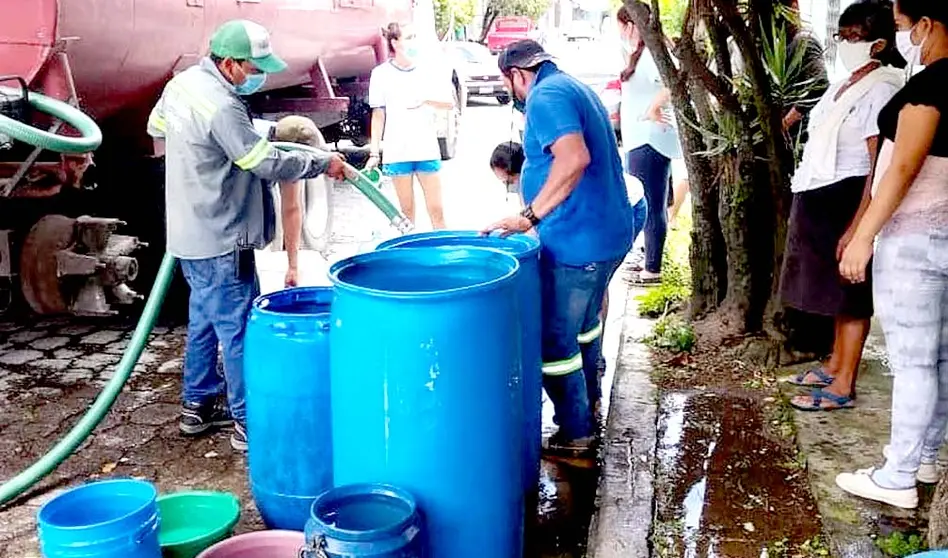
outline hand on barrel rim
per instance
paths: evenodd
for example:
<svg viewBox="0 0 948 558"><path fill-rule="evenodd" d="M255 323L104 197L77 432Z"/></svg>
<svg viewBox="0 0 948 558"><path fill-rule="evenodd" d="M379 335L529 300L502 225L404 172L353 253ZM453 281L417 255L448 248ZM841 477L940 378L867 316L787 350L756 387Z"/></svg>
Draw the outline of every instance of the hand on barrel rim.
<svg viewBox="0 0 948 558"><path fill-rule="evenodd" d="M523 233L530 230L534 227L527 218L521 215L515 215L503 219L494 223L481 231L481 234L486 236L496 231L500 231L500 237L506 237L518 233Z"/></svg>

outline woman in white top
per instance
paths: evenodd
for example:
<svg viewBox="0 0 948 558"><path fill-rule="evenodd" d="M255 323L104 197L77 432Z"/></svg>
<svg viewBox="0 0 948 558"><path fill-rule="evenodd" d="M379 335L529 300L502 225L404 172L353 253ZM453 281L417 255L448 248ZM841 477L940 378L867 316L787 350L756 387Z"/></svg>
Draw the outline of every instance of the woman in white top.
<svg viewBox="0 0 948 558"><path fill-rule="evenodd" d="M860 0L843 11L839 21L838 46L841 63L852 74L829 88L811 112L803 159L792 180L793 199L781 283L781 294L784 305L801 311L835 318L835 339L832 356L819 367L800 374L790 383L815 389L810 395L796 397L790 402L795 408L808 411L828 411L853 407L856 394L856 376L873 311L872 287L869 282L854 284L843 279L839 274L838 260L868 204L871 181L879 143L878 115L903 85L904 72L895 67L904 67L905 62L896 50L892 3L885 0Z"/></svg>
<svg viewBox="0 0 948 558"><path fill-rule="evenodd" d="M437 69L420 63L415 34L410 26L391 22L383 31L393 58L373 69L370 79L368 103L372 109L371 132L371 156L365 168L372 168L383 162L382 172L392 178L401 210L410 221L415 222L414 195L414 178L417 177L423 191L433 229L445 229L439 173L441 166L441 153L437 137L435 109L452 109L454 104L449 80L443 79Z"/></svg>
<svg viewBox="0 0 948 558"><path fill-rule="evenodd" d="M645 265L638 278L642 284L654 284L660 282L662 258L668 225L667 205L669 200L671 161L681 157L678 134L671 122L668 91L664 86L658 69L627 9L623 6L617 14L623 46L623 53L627 64L621 75L622 85L622 96L620 108L620 123L626 172L642 181L647 207L647 218L644 231L646 252Z"/></svg>

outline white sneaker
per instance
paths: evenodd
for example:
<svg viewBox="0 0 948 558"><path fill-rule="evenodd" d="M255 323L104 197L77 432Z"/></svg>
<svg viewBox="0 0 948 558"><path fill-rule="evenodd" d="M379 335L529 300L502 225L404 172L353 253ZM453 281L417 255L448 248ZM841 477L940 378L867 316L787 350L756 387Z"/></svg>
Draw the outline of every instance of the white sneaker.
<svg viewBox="0 0 948 558"><path fill-rule="evenodd" d="M916 476L917 481L924 484L937 484L940 478L936 462L927 462L923 461L921 464ZM887 444L883 449L883 457L888 460L889 448Z"/></svg>
<svg viewBox="0 0 948 558"><path fill-rule="evenodd" d="M936 463L930 463L922 462L916 475L918 482L925 484L936 484L939 482L940 478Z"/></svg>
<svg viewBox="0 0 948 558"><path fill-rule="evenodd" d="M840 488L848 493L859 497L884 503L904 509L915 509L918 505L918 496L916 488L906 489L886 489L876 484L871 475L875 469L865 469L850 473L842 473L836 476L836 483Z"/></svg>

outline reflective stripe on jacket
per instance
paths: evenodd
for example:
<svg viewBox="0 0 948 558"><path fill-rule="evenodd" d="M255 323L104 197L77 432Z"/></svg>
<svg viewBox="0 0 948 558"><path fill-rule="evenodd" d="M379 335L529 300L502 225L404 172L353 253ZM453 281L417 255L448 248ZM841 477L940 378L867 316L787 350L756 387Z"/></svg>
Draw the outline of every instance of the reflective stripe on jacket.
<svg viewBox="0 0 948 558"><path fill-rule="evenodd" d="M147 130L150 135L165 141L167 249L173 256L186 259L204 259L228 254L239 248L263 248L272 240L275 228L275 212L270 187L274 181L290 181L318 176L326 171L329 157L300 152L284 152L276 149L253 127L247 106L209 58L205 58L198 64L175 76L167 85L149 117Z"/></svg>

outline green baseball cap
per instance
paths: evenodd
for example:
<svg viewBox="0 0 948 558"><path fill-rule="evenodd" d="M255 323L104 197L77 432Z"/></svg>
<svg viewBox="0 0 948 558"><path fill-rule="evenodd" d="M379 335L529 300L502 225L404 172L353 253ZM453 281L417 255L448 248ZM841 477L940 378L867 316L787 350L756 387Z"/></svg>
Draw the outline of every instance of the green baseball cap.
<svg viewBox="0 0 948 558"><path fill-rule="evenodd" d="M248 20L231 20L221 25L212 36L210 42L211 53L222 58L230 58L238 60L248 60L260 70L266 73L276 73L284 71L287 67L286 63L272 52L269 32L263 26Z"/></svg>

